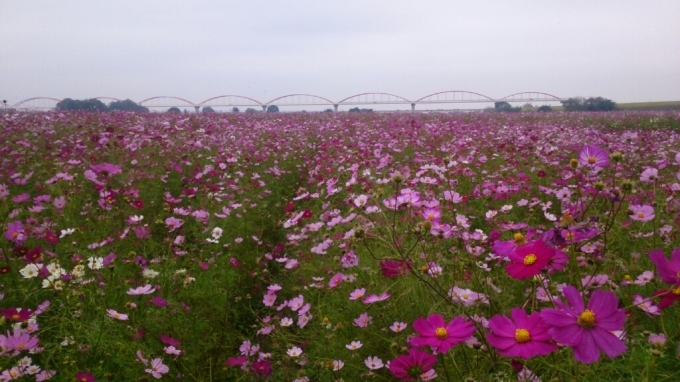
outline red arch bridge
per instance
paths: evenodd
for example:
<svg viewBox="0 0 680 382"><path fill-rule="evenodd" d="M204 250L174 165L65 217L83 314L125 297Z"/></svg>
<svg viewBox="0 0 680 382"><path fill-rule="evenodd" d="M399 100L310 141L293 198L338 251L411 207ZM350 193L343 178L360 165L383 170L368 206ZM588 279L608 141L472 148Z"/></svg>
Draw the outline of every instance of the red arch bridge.
<svg viewBox="0 0 680 382"><path fill-rule="evenodd" d="M274 98L265 103L249 97L237 95L223 95L210 98L198 103L183 98L171 96L157 96L138 101L138 105L150 108L193 107L197 111L202 107L260 107L265 111L269 105L284 106L326 106L337 111L340 105L355 106L386 105L411 105L411 110L415 110L416 105L443 104L513 102L549 102L562 101L566 99L546 93L530 91L512 94L502 98L494 98L475 92L455 90L434 93L415 99L409 99L393 94L378 92L369 92L357 94L337 101L333 101L324 97L308 94L290 94ZM17 103L10 107L17 109L51 109L55 108L60 99L48 97L33 97ZM95 99L106 101L119 101L119 99L110 97L95 97Z"/></svg>

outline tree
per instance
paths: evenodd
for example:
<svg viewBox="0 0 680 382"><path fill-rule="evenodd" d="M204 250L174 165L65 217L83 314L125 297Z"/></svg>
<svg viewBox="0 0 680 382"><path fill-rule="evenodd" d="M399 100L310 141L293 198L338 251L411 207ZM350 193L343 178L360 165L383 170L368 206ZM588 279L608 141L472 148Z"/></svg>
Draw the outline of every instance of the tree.
<svg viewBox="0 0 680 382"><path fill-rule="evenodd" d="M139 105L129 99L122 101L114 101L110 103L107 108L108 111L114 111L118 110L120 111L143 112L147 112L150 110L147 108Z"/></svg>
<svg viewBox="0 0 680 382"><path fill-rule="evenodd" d="M519 112L522 110L521 107L515 107L513 108L508 102L502 101L500 102L495 102L494 105L496 111L501 112Z"/></svg>
<svg viewBox="0 0 680 382"><path fill-rule="evenodd" d="M168 113L181 113L181 110L177 107L172 107L167 110Z"/></svg>
<svg viewBox="0 0 680 382"><path fill-rule="evenodd" d="M212 107L208 106L202 108L202 113L215 113L215 111Z"/></svg>
<svg viewBox="0 0 680 382"><path fill-rule="evenodd" d="M328 108L324 110L324 112L329 113L333 113L334 111L333 109L329 108Z"/></svg>
<svg viewBox="0 0 680 382"><path fill-rule="evenodd" d="M360 109L359 107L355 107L348 110L350 112L369 112L369 113L373 112L373 109Z"/></svg>
<svg viewBox="0 0 680 382"><path fill-rule="evenodd" d="M233 113L239 113L240 111L238 107L233 107L232 110Z"/></svg>
<svg viewBox="0 0 680 382"><path fill-rule="evenodd" d="M539 112L551 112L554 110L548 105L542 105L544 106L540 106L537 110Z"/></svg>
<svg viewBox="0 0 680 382"><path fill-rule="evenodd" d="M56 104L56 110L73 110L96 111L106 111L107 108L106 105L99 100L95 99L77 100L67 98Z"/></svg>
<svg viewBox="0 0 680 382"><path fill-rule="evenodd" d="M251 114L259 112L255 109L251 108L247 108L245 111L245 113Z"/></svg>
<svg viewBox="0 0 680 382"><path fill-rule="evenodd" d="M565 111L608 111L616 109L616 103L611 100L600 97L593 97L586 99L582 97L573 97L561 102Z"/></svg>
<svg viewBox="0 0 680 382"><path fill-rule="evenodd" d="M275 105L269 105L266 110L267 113L277 113L279 112L279 108Z"/></svg>

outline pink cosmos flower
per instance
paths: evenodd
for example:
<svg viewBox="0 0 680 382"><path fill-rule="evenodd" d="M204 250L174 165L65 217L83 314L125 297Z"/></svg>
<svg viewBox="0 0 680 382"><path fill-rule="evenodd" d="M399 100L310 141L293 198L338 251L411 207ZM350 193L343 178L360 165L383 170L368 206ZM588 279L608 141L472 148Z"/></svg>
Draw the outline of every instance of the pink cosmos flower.
<svg viewBox="0 0 680 382"><path fill-rule="evenodd" d="M161 358L157 358L152 360L150 365L151 369L145 369L146 372L152 374L153 377L158 379L162 378L163 374L167 373L169 371L169 367L166 365L164 365Z"/></svg>
<svg viewBox="0 0 680 382"><path fill-rule="evenodd" d="M368 312L363 312L359 317L354 320L354 325L363 328L368 326L372 321L372 317L368 316Z"/></svg>
<svg viewBox="0 0 680 382"><path fill-rule="evenodd" d="M660 347L664 346L667 340L666 336L662 333L658 334L650 334L648 338L648 341L654 345Z"/></svg>
<svg viewBox="0 0 680 382"><path fill-rule="evenodd" d="M630 217L632 220L644 222L654 219L655 215L653 207L645 204L646 205L633 205L629 206L629 210L631 213Z"/></svg>
<svg viewBox="0 0 680 382"><path fill-rule="evenodd" d="M147 284L147 285L132 289L128 290L127 294L130 295L143 295L150 294L154 292L155 292L155 288L154 288L149 284Z"/></svg>
<svg viewBox="0 0 680 382"><path fill-rule="evenodd" d="M7 230L4 235L6 239L13 242L17 244L22 244L27 238L27 236L21 221L15 221L8 224Z"/></svg>
<svg viewBox="0 0 680 382"><path fill-rule="evenodd" d="M431 370L437 361L437 357L420 350L413 348L409 350L409 355L401 355L389 362L389 369L393 376L403 381L411 381L416 380L422 374Z"/></svg>
<svg viewBox="0 0 680 382"><path fill-rule="evenodd" d="M583 363L592 363L598 361L600 348L610 358L616 357L626 352L627 346L611 331L622 330L625 319L625 313L623 309L618 308L618 299L614 293L607 291L597 290L593 292L587 306L584 306L583 298L575 287L567 286L562 290L568 304L558 300L554 300L559 309L543 309L540 316L548 324L552 325L551 333L554 340L572 348L576 360Z"/></svg>
<svg viewBox="0 0 680 382"><path fill-rule="evenodd" d="M172 232L178 228L183 224L183 221L174 217L170 217L165 220L165 225L169 228L169 232Z"/></svg>
<svg viewBox="0 0 680 382"><path fill-rule="evenodd" d="M633 304L637 307L642 310L649 315L660 315L661 313L659 307L653 304L651 300L640 295L636 294L633 299Z"/></svg>
<svg viewBox="0 0 680 382"><path fill-rule="evenodd" d="M410 344L414 346L429 346L436 347L438 353L446 353L452 347L468 339L476 330L475 326L470 322L465 321L463 317L456 317L447 324L441 316L437 314L433 314L426 318L419 318L414 321L413 326L414 330L419 334L419 337L415 337L410 340Z"/></svg>
<svg viewBox="0 0 680 382"><path fill-rule="evenodd" d="M330 279L328 284L329 288L334 288L340 284L343 280L344 276L342 273L337 273Z"/></svg>
<svg viewBox="0 0 680 382"><path fill-rule="evenodd" d="M553 339L549 333L550 325L544 323L538 312L534 312L529 317L523 309L513 308L511 312L512 321L509 317L499 315L495 316L489 320L489 325L491 332L487 333L486 337L490 344L496 348L499 354L508 357L517 357L528 359L533 357L546 355L558 349L556 345L550 342Z"/></svg>
<svg viewBox="0 0 680 382"><path fill-rule="evenodd" d="M594 171L598 171L608 166L610 162L609 159L608 153L599 147L592 145L588 145L583 147L579 153L578 161L581 166L588 167L592 168Z"/></svg>
<svg viewBox="0 0 680 382"><path fill-rule="evenodd" d="M182 342L167 335L161 334L159 336L160 341L166 345L177 346L181 345Z"/></svg>
<svg viewBox="0 0 680 382"><path fill-rule="evenodd" d="M646 168L642 173L640 177L640 181L648 183L650 183L658 179L658 170L655 168Z"/></svg>
<svg viewBox="0 0 680 382"><path fill-rule="evenodd" d="M366 290L364 289L366 288L359 288L350 293L350 300L355 300L359 299L364 296Z"/></svg>
<svg viewBox="0 0 680 382"><path fill-rule="evenodd" d="M380 295L372 294L365 298L363 301L364 304L368 304L383 301L389 298L390 296L391 295L385 292Z"/></svg>
<svg viewBox="0 0 680 382"><path fill-rule="evenodd" d="M345 345L347 349L352 350L356 350L362 347L364 345L359 341L353 341L349 344Z"/></svg>
<svg viewBox="0 0 680 382"><path fill-rule="evenodd" d="M506 267L506 272L512 277L518 279L525 279L539 274L548 264L555 254L555 250L547 245L541 240L537 240L516 248L516 250L507 256L512 261Z"/></svg>
<svg viewBox="0 0 680 382"><path fill-rule="evenodd" d="M264 296L263 301L263 303L264 305L269 307L273 306L277 298L277 296L275 293L269 292Z"/></svg>
<svg viewBox="0 0 680 382"><path fill-rule="evenodd" d="M28 351L34 348L38 345L39 341L38 337L33 337L29 334L22 331L18 329L15 329L12 335L7 331L7 336L0 335L0 342L3 342L3 346L9 349L15 350L16 352Z"/></svg>
<svg viewBox="0 0 680 382"><path fill-rule="evenodd" d="M411 265L409 262L402 260L382 260L380 263L381 271L386 277L391 278L395 278L399 276L408 274L408 271Z"/></svg>

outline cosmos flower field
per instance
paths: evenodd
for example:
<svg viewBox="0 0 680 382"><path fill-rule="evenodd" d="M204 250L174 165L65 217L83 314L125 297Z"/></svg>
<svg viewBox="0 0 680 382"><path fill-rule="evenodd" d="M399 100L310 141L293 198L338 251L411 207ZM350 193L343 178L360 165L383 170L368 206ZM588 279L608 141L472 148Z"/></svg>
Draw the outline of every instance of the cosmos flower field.
<svg viewBox="0 0 680 382"><path fill-rule="evenodd" d="M0 113L0 354L0 380L129 381L141 380L234 381L482 380L501 381L625 380L676 381L680 376L680 114L666 112L562 113L386 114L307 113L263 114L58 113Z"/></svg>

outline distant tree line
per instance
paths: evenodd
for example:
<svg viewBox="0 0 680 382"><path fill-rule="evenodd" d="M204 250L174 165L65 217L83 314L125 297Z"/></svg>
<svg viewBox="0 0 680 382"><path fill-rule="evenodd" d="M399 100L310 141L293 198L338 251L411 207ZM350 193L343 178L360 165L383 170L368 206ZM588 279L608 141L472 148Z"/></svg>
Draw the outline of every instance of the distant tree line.
<svg viewBox="0 0 680 382"><path fill-rule="evenodd" d="M359 107L355 107L350 109L349 108L348 112L366 112L370 113L373 112L373 109L368 109L364 108L360 109Z"/></svg>
<svg viewBox="0 0 680 382"><path fill-rule="evenodd" d="M102 112L109 111L120 111L143 112L149 112L148 108L139 105L133 101L128 99L121 101L114 101L106 105L98 99L94 99L76 100L67 98L57 103L56 108L58 110L69 110L92 111L98 111Z"/></svg>
<svg viewBox="0 0 680 382"><path fill-rule="evenodd" d="M611 100L601 97L593 97L586 99L583 97L574 97L561 102L565 111L608 111L616 109L616 103Z"/></svg>

